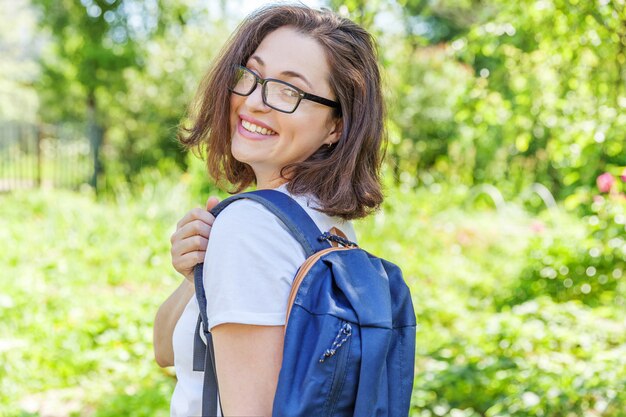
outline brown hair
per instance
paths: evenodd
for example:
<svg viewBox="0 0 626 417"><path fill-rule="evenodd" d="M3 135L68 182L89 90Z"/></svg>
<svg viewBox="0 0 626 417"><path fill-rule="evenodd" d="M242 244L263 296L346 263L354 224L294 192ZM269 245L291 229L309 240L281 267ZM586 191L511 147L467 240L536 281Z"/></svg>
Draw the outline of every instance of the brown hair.
<svg viewBox="0 0 626 417"><path fill-rule="evenodd" d="M294 195L311 194L318 200L319 210L329 215L350 219L363 217L379 207L383 199L380 181L380 168L384 150L384 110L379 71L374 42L370 34L360 26L327 10L320 11L301 5L286 5L282 4L263 7L250 15L239 26L221 52L212 68L202 81L197 98L190 109L191 127L181 129L179 140L184 146L205 149L209 175L219 183L225 179L236 187L238 193L256 181L251 166L235 160L230 149L230 93L227 87L232 81L234 65L244 65L264 38L271 32L283 26L289 26L314 39L324 48L330 69L330 86L341 106L334 116L341 119L342 132L339 141L330 147L323 146L306 160L283 168L281 175L289 171L287 190Z"/></svg>

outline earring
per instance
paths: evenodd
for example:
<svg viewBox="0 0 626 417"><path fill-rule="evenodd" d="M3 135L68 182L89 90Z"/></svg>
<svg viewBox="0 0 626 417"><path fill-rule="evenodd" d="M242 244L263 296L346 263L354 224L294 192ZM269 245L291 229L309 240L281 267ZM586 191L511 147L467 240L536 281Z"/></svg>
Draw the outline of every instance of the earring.
<svg viewBox="0 0 626 417"><path fill-rule="evenodd" d="M332 146L334 144L331 142L329 143L326 144L326 145L329 150Z"/></svg>

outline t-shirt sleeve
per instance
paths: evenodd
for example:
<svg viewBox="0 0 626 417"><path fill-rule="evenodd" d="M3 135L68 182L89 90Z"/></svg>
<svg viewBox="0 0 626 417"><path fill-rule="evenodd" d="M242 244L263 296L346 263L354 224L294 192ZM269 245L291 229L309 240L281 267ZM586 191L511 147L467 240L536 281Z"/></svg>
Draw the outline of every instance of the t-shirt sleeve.
<svg viewBox="0 0 626 417"><path fill-rule="evenodd" d="M228 206L216 219L213 225L205 257L203 280L207 299L207 314L210 329L222 323L236 323L258 325L284 325L288 298L291 288L292 281L298 268L305 260L305 251L279 219L260 204L250 200L239 200Z"/></svg>

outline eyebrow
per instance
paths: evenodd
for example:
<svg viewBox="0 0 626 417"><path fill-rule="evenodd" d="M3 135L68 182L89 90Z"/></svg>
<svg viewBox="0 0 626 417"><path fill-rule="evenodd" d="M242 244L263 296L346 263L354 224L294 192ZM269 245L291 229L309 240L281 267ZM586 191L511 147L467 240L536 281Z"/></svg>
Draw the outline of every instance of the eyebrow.
<svg viewBox="0 0 626 417"><path fill-rule="evenodd" d="M280 76L281 75L291 77L299 78L307 84L310 89L312 89L313 88L311 83L307 80L305 76L297 72L289 70L288 70L281 72ZM258 56L256 54L249 58L255 60L262 66L266 66L263 60Z"/></svg>

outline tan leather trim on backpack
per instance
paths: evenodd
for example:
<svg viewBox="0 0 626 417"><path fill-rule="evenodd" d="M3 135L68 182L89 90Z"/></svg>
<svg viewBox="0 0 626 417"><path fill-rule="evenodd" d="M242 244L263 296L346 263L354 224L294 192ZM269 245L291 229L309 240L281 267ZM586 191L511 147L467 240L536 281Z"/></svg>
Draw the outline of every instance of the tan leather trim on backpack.
<svg viewBox="0 0 626 417"><path fill-rule="evenodd" d="M347 240L349 240L344 232L343 232L339 229L335 227L333 227L329 230L329 234L338 236ZM330 242L333 247L337 247L340 245L336 242L332 241Z"/></svg>
<svg viewBox="0 0 626 417"><path fill-rule="evenodd" d="M338 251L354 249L356 247L333 247L324 249L307 258L300 268L297 274L294 278L288 300L287 312L284 330L286 332L287 325L292 307L299 288L305 276L316 262L324 255L334 251Z"/></svg>

